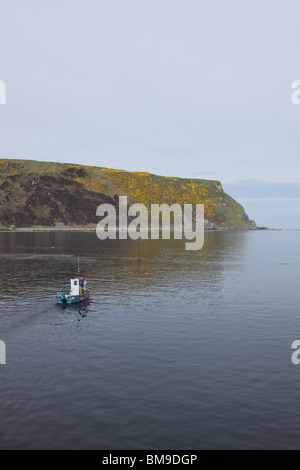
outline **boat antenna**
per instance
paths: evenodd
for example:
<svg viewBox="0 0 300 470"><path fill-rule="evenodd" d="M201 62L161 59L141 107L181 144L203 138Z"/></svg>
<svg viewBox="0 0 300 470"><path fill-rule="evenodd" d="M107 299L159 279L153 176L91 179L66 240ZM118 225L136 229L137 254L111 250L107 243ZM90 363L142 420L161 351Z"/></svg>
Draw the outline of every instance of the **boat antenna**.
<svg viewBox="0 0 300 470"><path fill-rule="evenodd" d="M80 272L80 257L78 257L78 275Z"/></svg>
<svg viewBox="0 0 300 470"><path fill-rule="evenodd" d="M142 262L141 253L140 238L138 241L138 256L137 260L139 263Z"/></svg>

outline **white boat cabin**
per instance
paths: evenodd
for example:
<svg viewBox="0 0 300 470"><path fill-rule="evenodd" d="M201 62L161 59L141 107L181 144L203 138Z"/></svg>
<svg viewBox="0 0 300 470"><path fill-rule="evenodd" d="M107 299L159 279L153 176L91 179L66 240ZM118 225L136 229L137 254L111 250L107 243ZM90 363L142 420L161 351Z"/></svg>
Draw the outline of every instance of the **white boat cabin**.
<svg viewBox="0 0 300 470"><path fill-rule="evenodd" d="M70 294L73 296L77 296L81 295L87 291L88 290L87 285L87 279L82 277L78 277L80 278L75 278L71 279L71 290Z"/></svg>

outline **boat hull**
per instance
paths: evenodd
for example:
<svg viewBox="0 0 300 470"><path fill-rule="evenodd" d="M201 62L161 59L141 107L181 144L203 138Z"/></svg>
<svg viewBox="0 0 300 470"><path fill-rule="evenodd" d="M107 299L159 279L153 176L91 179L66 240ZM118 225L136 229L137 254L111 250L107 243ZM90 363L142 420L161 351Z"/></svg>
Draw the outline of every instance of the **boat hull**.
<svg viewBox="0 0 300 470"><path fill-rule="evenodd" d="M78 295L62 294L57 296L56 300L58 304L64 305L77 303L84 302L90 299L91 295L90 293L84 293L86 294Z"/></svg>

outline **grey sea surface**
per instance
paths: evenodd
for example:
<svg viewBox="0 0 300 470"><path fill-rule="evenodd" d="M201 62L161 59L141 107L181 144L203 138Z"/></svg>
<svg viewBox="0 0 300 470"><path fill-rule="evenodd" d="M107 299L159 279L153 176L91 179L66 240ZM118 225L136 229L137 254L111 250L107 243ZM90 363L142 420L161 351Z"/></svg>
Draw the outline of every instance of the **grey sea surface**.
<svg viewBox="0 0 300 470"><path fill-rule="evenodd" d="M185 251L183 240L141 240L140 251L143 262L137 263L138 243L134 241L99 241L94 233L0 233L0 239L0 340L5 341L7 365L0 365L0 449L7 449L177 449L300 448L300 367L292 364L291 342L300 338L300 232L206 232L204 248L200 251ZM53 302L56 292L68 289L70 277L77 274L77 256L81 259L81 273L88 277L92 295L90 303L62 309Z"/></svg>

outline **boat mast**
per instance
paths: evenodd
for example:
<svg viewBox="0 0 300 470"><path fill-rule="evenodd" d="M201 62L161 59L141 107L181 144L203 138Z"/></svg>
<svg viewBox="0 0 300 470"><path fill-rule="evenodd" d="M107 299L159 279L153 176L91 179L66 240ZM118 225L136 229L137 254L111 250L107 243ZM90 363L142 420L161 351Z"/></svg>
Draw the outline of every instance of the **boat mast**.
<svg viewBox="0 0 300 470"><path fill-rule="evenodd" d="M139 240L138 238L138 256L137 261L140 262L142 261L141 254L141 253L140 238Z"/></svg>

